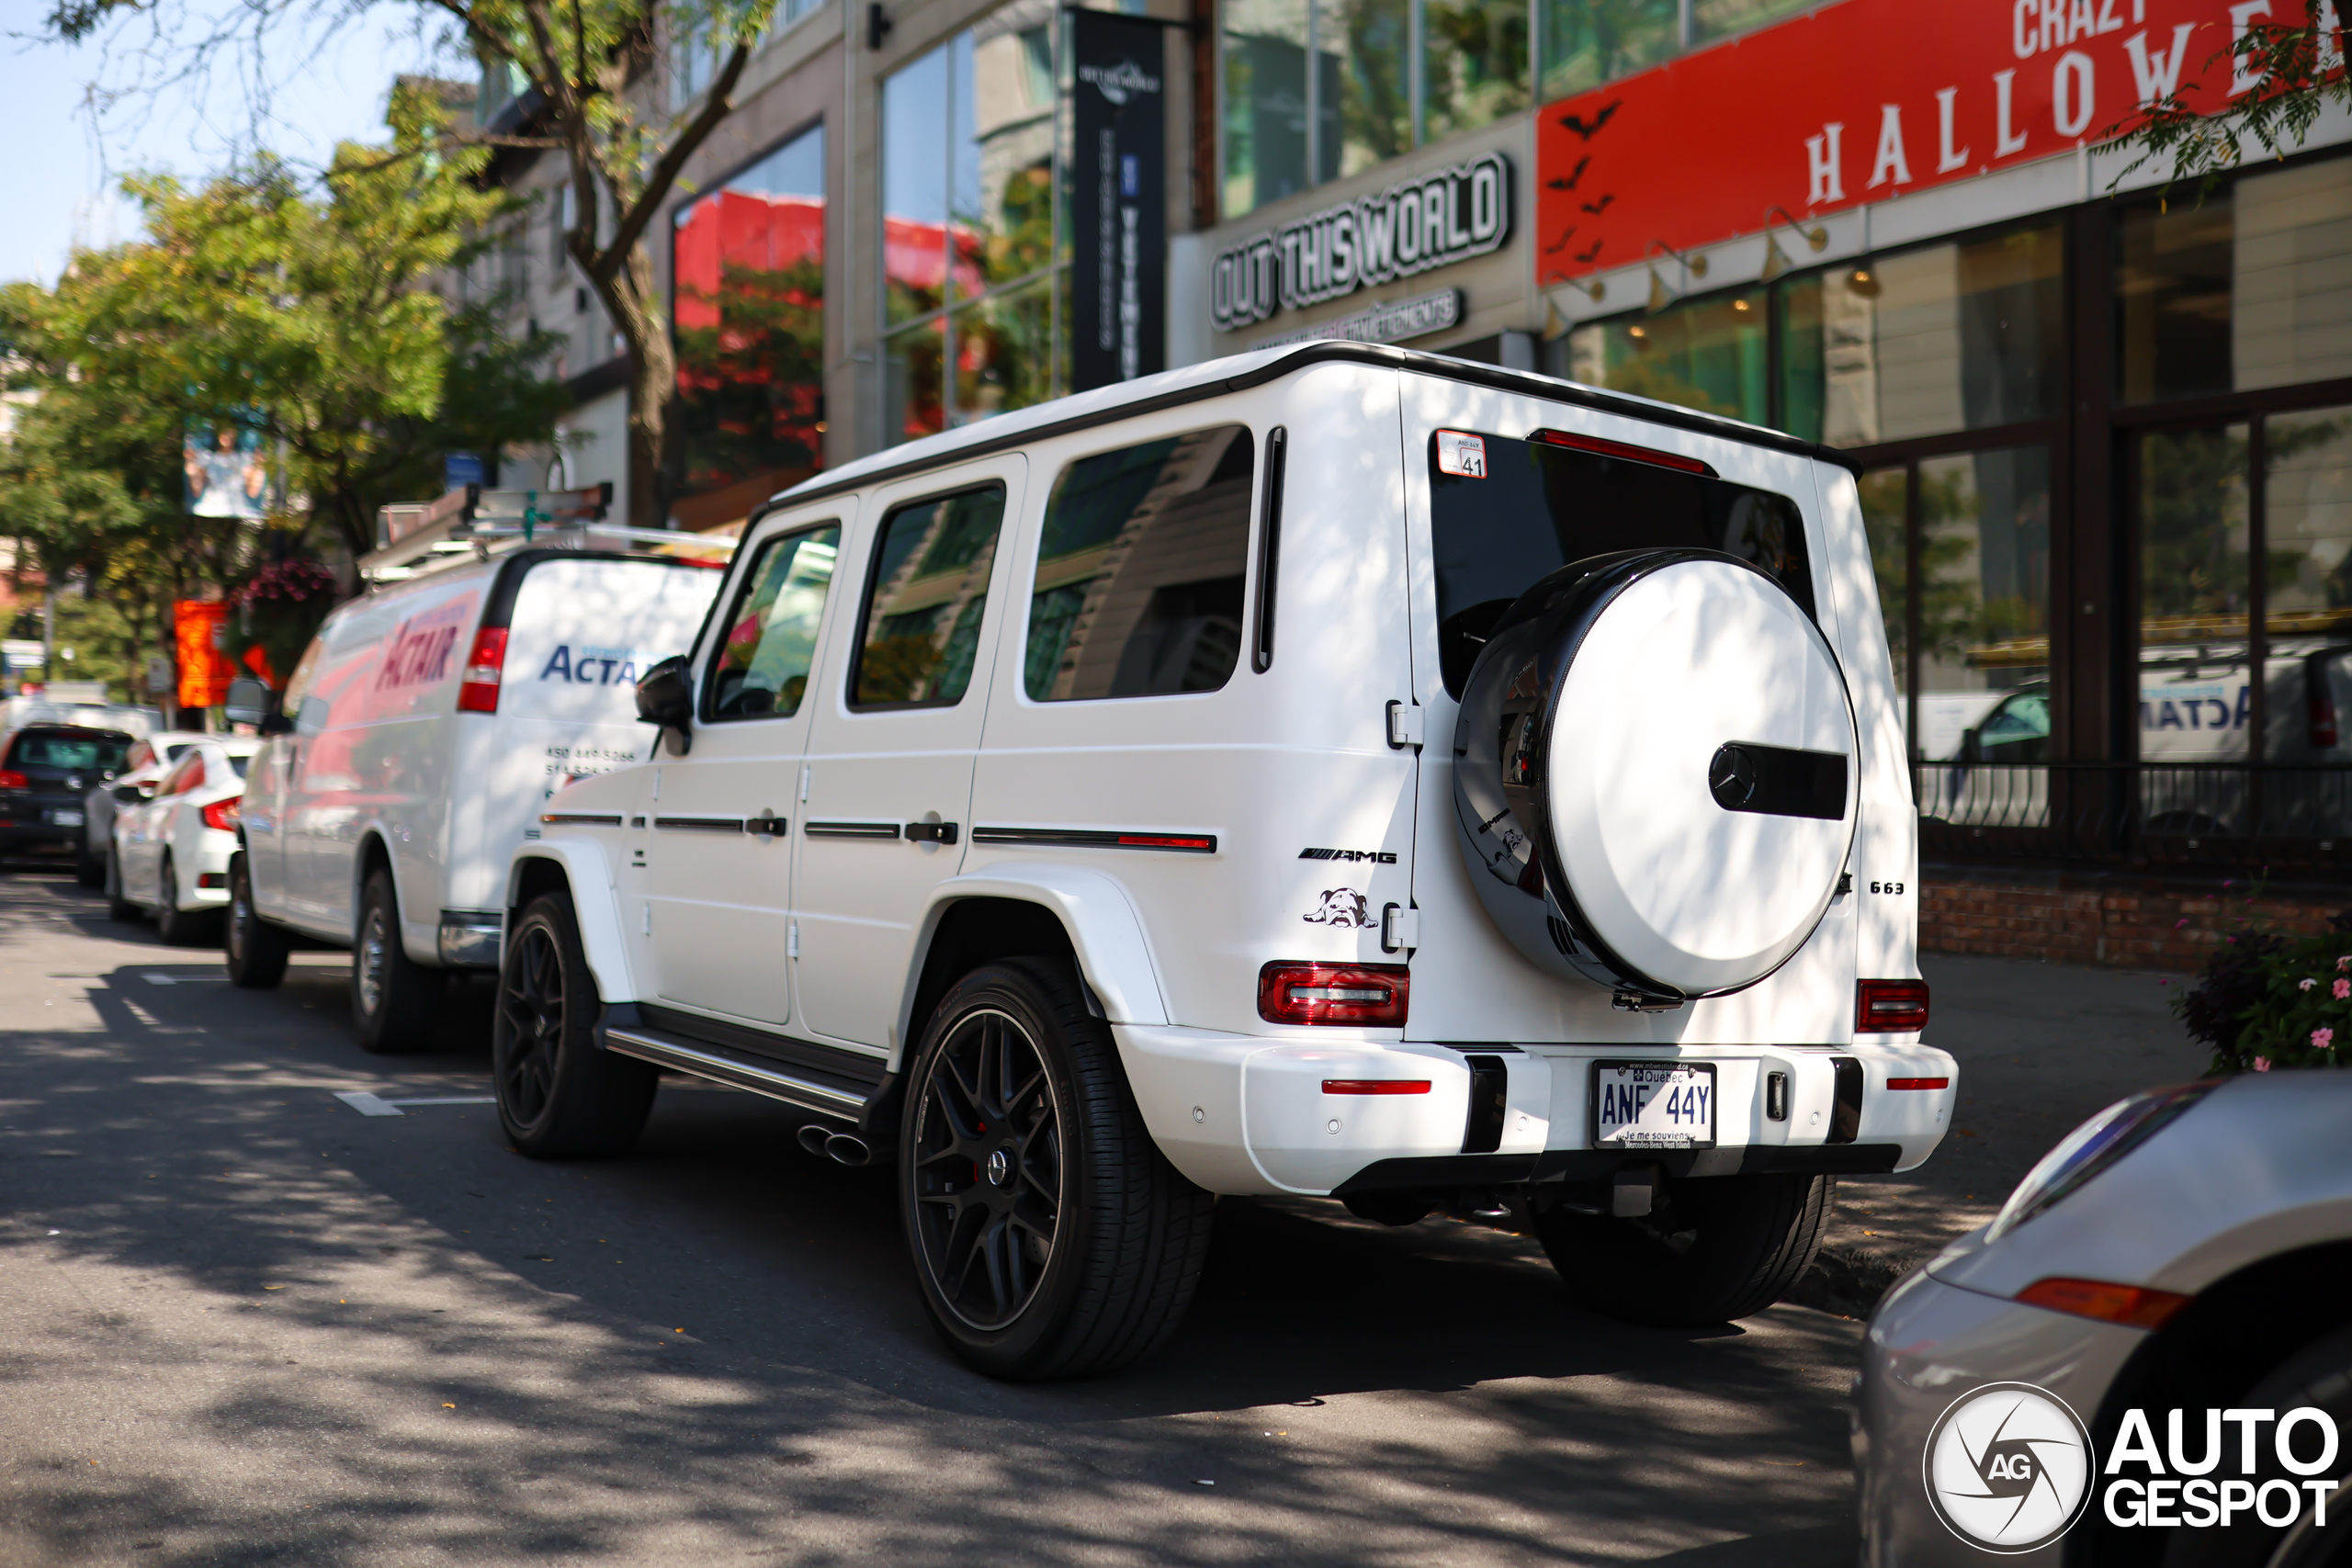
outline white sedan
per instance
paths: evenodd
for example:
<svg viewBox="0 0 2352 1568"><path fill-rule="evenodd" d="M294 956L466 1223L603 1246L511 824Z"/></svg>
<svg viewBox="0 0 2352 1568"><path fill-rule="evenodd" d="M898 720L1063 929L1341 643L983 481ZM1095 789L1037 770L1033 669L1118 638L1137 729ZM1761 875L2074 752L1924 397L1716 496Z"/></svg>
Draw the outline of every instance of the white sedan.
<svg viewBox="0 0 2352 1568"><path fill-rule="evenodd" d="M236 847L237 809L243 793L246 764L262 741L253 737L208 737L187 750L164 778L152 800L119 808L107 879L110 915L127 920L152 910L164 941L177 945L209 939L214 912L227 905L227 865Z"/></svg>
<svg viewBox="0 0 2352 1568"><path fill-rule="evenodd" d="M77 880L84 887L97 888L107 884L117 815L122 808L139 806L153 798L164 774L194 746L209 738L202 733L191 731L158 731L134 741L121 772L90 790L85 799L85 838L76 857Z"/></svg>

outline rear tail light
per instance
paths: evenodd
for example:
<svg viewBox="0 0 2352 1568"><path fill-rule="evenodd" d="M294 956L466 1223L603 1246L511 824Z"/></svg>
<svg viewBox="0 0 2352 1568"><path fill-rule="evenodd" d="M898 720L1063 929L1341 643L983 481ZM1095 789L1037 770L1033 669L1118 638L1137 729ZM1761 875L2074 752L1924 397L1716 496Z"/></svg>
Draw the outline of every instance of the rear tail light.
<svg viewBox="0 0 2352 1568"><path fill-rule="evenodd" d="M1307 1025L1400 1026L1407 1021L1410 973L1404 965L1365 964L1350 965L1274 962L1261 968L1259 985L1259 1011L1270 1022Z"/></svg>
<svg viewBox="0 0 2352 1568"><path fill-rule="evenodd" d="M240 819L239 808L242 796L232 796L210 803L201 808L200 815L207 827L218 830L233 832L237 829Z"/></svg>
<svg viewBox="0 0 2352 1568"><path fill-rule="evenodd" d="M2095 1280L2064 1278L2045 1278L2018 1292L2015 1300L2051 1310L2143 1329L2156 1329L2189 1302L2189 1296L2148 1288Z"/></svg>
<svg viewBox="0 0 2352 1568"><path fill-rule="evenodd" d="M1928 987L1923 979L1865 979L1858 982L1857 1032L1913 1032L1924 1030L1928 1021Z"/></svg>
<svg viewBox="0 0 2352 1568"><path fill-rule="evenodd" d="M1936 1091L1947 1089L1950 1083L1949 1077L1893 1077L1886 1080L1885 1088L1890 1090Z"/></svg>
<svg viewBox="0 0 2352 1568"><path fill-rule="evenodd" d="M459 712L493 713L497 712L508 633L508 628L485 626L479 629L462 672L457 707Z"/></svg>
<svg viewBox="0 0 2352 1568"><path fill-rule="evenodd" d="M28 778L23 772L11 770L0 770L0 790L25 791L30 788Z"/></svg>
<svg viewBox="0 0 2352 1568"><path fill-rule="evenodd" d="M1329 1095L1421 1095L1430 1093L1432 1086L1431 1080L1391 1079L1322 1079L1322 1093Z"/></svg>
<svg viewBox="0 0 2352 1568"><path fill-rule="evenodd" d="M2338 745L2338 719L2332 694L2325 685L2323 678L2313 682L2308 704L2309 744L2314 749L2331 749Z"/></svg>

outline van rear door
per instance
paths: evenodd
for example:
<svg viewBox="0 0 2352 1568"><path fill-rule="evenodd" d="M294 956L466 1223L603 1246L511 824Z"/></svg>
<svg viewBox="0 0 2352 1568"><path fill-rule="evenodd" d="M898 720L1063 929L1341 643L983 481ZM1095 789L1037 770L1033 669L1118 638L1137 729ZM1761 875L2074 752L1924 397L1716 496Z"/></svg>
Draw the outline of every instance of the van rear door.
<svg viewBox="0 0 2352 1568"><path fill-rule="evenodd" d="M453 910L495 910L502 903L506 863L517 842L537 833L542 804L570 780L628 765L649 755L656 733L636 718L634 683L651 662L689 649L722 574L684 559L531 551L507 558L485 608L480 630L506 632L494 712L478 716L462 709L444 843L442 907Z"/></svg>

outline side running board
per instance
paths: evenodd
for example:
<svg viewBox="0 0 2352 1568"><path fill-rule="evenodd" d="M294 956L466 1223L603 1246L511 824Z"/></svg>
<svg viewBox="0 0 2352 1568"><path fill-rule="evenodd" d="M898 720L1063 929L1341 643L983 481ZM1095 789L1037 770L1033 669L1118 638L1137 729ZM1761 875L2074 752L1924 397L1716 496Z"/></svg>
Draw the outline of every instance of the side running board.
<svg viewBox="0 0 2352 1568"><path fill-rule="evenodd" d="M698 1042L691 1042L639 1025L619 1026L606 1024L602 1031L607 1049L656 1065L769 1097L825 1116L855 1123L873 1097L871 1090L806 1069L786 1069Z"/></svg>

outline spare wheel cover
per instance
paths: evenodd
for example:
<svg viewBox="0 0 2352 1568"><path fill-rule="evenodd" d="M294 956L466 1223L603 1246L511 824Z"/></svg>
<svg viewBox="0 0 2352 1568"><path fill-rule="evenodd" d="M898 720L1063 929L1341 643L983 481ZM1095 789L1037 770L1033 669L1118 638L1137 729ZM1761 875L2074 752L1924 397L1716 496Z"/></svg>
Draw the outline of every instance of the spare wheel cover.
<svg viewBox="0 0 2352 1568"><path fill-rule="evenodd" d="M1507 615L1479 662L1498 654L1547 688L1511 796L1558 915L1574 939L1573 968L1658 997L1718 995L1753 984L1786 963L1819 925L1847 865L1855 826L1858 743L1849 694L1832 649L1810 618L1767 573L1720 552L1682 549L1616 558L1566 593L1538 586Z"/></svg>

